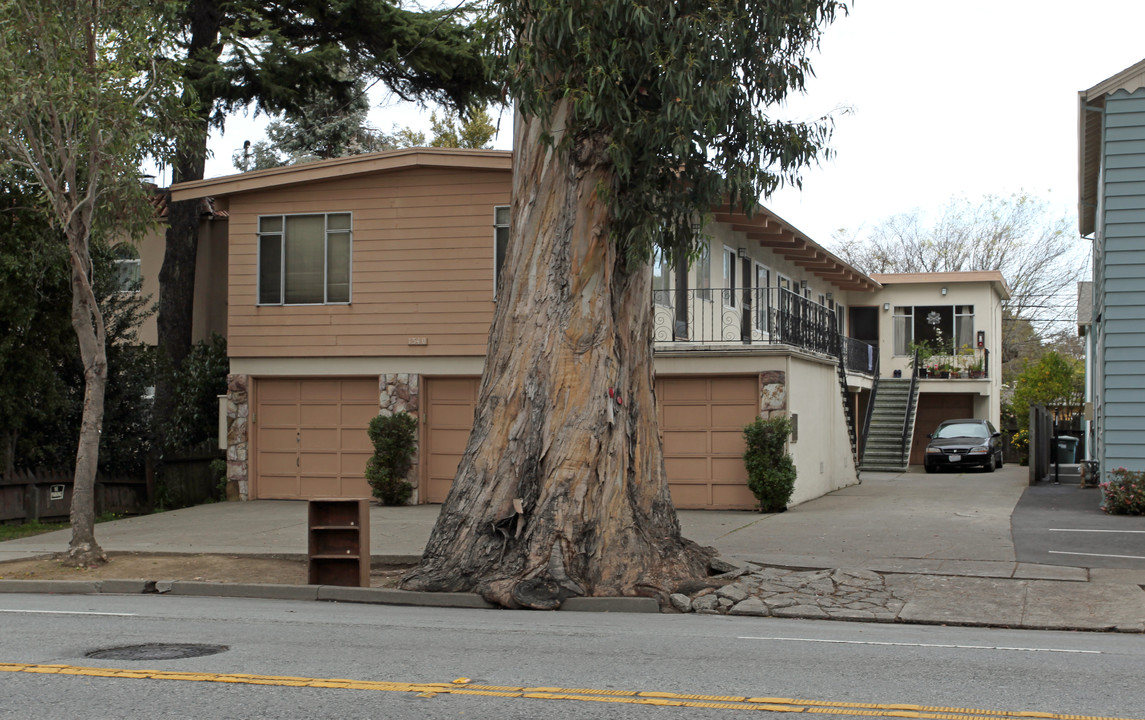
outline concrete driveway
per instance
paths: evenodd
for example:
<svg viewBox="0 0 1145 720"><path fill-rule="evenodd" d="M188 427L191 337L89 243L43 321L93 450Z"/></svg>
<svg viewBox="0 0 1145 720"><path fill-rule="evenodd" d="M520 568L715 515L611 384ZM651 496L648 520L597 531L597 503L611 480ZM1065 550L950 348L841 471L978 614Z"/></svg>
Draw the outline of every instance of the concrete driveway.
<svg viewBox="0 0 1145 720"><path fill-rule="evenodd" d="M862 568L885 572L1067 579L1083 579L1086 567L1140 568L1145 576L1145 563L1127 565L1125 560L1050 553L1051 549L1076 551L1083 536L1045 530L1121 522L1125 529L1145 528L1144 518L1110 518L1092 508L1068 512L1044 501L1036 486L1025 495L1039 502L1019 501L1027 487L1027 468L1008 466L994 473L926 474L917 469L904 473L864 473L862 484L845 488L778 514L731 511L679 511L685 536L728 555L772 565L805 568ZM105 550L118 552L215 553L304 556L307 551L307 503L292 500L212 504L99 524L96 535ZM438 505L371 508L371 554L377 559L412 560L420 556L438 514ZM66 530L0 543L0 561L65 551L71 532ZM1060 493L1089 493L1082 498L1095 498L1098 491L1058 485ZM1144 533L1118 535L1125 542L1145 542ZM1109 539L1109 533L1090 533L1087 538ZM1145 556L1145 552L1124 551L1112 554Z"/></svg>
<svg viewBox="0 0 1145 720"><path fill-rule="evenodd" d="M1012 577L1017 564L1010 522L1011 513L1028 485L1027 468L1008 466L993 473L974 472L925 474L920 467L905 473L863 473L862 484L848 487L774 515L739 512L681 512L685 535L703 544L715 546L725 554L781 565L804 567L856 567L891 572L934 572Z"/></svg>

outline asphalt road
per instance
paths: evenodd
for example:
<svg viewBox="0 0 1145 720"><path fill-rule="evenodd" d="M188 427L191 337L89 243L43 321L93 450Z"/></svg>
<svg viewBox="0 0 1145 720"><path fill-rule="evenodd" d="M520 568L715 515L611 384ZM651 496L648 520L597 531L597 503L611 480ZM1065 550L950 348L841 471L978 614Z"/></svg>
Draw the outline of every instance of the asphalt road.
<svg viewBox="0 0 1145 720"><path fill-rule="evenodd" d="M1048 481L1027 488L1014 508L1011 518L1015 554L1018 562L1096 568L1145 569L1145 516L1108 515L1101 511L1101 491L1096 488L1080 489L1073 483L1054 485Z"/></svg>
<svg viewBox="0 0 1145 720"><path fill-rule="evenodd" d="M1057 715L1145 718L1145 687L1136 679L1145 663L1145 645L1137 635L1056 633L703 616L468 611L341 604L150 596L64 596L0 595L0 718L189 718L725 718L744 708L771 707L775 716L801 707L804 714L839 717L887 716L896 704L919 704L919 717L997 718L1005 712L1032 711ZM92 651L128 645L166 643L226 645L224 652L198 658L138 661L91 658ZM693 697L794 698L747 703ZM843 709L850 703L868 704L861 715ZM457 690L506 693L502 696L457 694ZM108 670L136 671L129 677L106 677ZM678 703L676 707L649 706L648 702ZM180 675L146 675L141 669Z"/></svg>

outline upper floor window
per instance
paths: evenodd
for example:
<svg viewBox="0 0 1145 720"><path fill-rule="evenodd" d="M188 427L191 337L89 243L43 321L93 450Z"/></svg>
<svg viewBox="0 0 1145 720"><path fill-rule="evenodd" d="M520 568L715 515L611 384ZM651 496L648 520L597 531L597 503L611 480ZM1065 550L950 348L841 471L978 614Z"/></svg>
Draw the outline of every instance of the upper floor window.
<svg viewBox="0 0 1145 720"><path fill-rule="evenodd" d="M767 330L768 312L771 304L770 297L770 270L765 266L759 263L755 263L755 291L753 297L755 321L755 327L763 333Z"/></svg>
<svg viewBox="0 0 1145 720"><path fill-rule="evenodd" d="M663 250L659 246L653 248L652 271L652 286L654 303L664 306L671 306L672 296L671 269L667 258Z"/></svg>
<svg viewBox="0 0 1145 720"><path fill-rule="evenodd" d="M495 247L494 268L494 283L495 293L500 283L501 269L504 263L509 238L510 222L510 206L495 206L494 211L494 243Z"/></svg>
<svg viewBox="0 0 1145 720"><path fill-rule="evenodd" d="M971 347L975 347L974 328L974 306L970 305L964 305L960 306L955 306L954 328L956 348Z"/></svg>
<svg viewBox="0 0 1145 720"><path fill-rule="evenodd" d="M893 329L894 355L909 355L910 347L914 340L914 308L909 306L894 306Z"/></svg>
<svg viewBox="0 0 1145 720"><path fill-rule="evenodd" d="M139 293L141 289L141 263L138 251L134 245L124 242L116 245L112 248L115 279L114 283L117 291L123 293Z"/></svg>
<svg viewBox="0 0 1145 720"><path fill-rule="evenodd" d="M321 214L260 216L258 234L258 303L266 305L323 304L349 303L351 286L351 213L329 213Z"/></svg>
<svg viewBox="0 0 1145 720"><path fill-rule="evenodd" d="M736 307L736 274L737 250L725 246L723 250L723 289L722 293L724 306L733 308Z"/></svg>
<svg viewBox="0 0 1145 720"><path fill-rule="evenodd" d="M696 297L702 300L711 301L711 265L710 250L707 242L700 245L700 252L695 262L696 282Z"/></svg>

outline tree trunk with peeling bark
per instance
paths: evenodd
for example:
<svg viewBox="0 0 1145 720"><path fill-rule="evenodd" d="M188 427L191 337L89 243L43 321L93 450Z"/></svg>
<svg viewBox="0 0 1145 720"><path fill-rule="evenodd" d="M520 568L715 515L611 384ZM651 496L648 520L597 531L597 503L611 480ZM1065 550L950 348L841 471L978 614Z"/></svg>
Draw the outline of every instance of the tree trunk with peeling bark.
<svg viewBox="0 0 1145 720"><path fill-rule="evenodd" d="M610 184L604 141L575 144L566 155L541 145L541 122L523 118L516 139L511 237L501 281L475 419L465 454L419 566L403 579L405 589L478 592L491 602L508 607L554 608L569 596L660 596L705 576L711 551L683 538L667 486L657 420L653 381L649 266L629 263L610 238L608 204L597 192Z"/></svg>

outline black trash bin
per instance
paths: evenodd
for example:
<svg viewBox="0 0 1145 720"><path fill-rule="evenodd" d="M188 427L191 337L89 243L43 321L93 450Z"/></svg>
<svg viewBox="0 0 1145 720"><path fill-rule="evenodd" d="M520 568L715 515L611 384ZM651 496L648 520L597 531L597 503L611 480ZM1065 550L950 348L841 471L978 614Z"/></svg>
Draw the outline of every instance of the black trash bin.
<svg viewBox="0 0 1145 720"><path fill-rule="evenodd" d="M1077 437L1065 435L1055 437L1055 450L1056 454L1055 459L1060 464L1074 464L1078 462L1077 457L1077 453L1079 442Z"/></svg>

